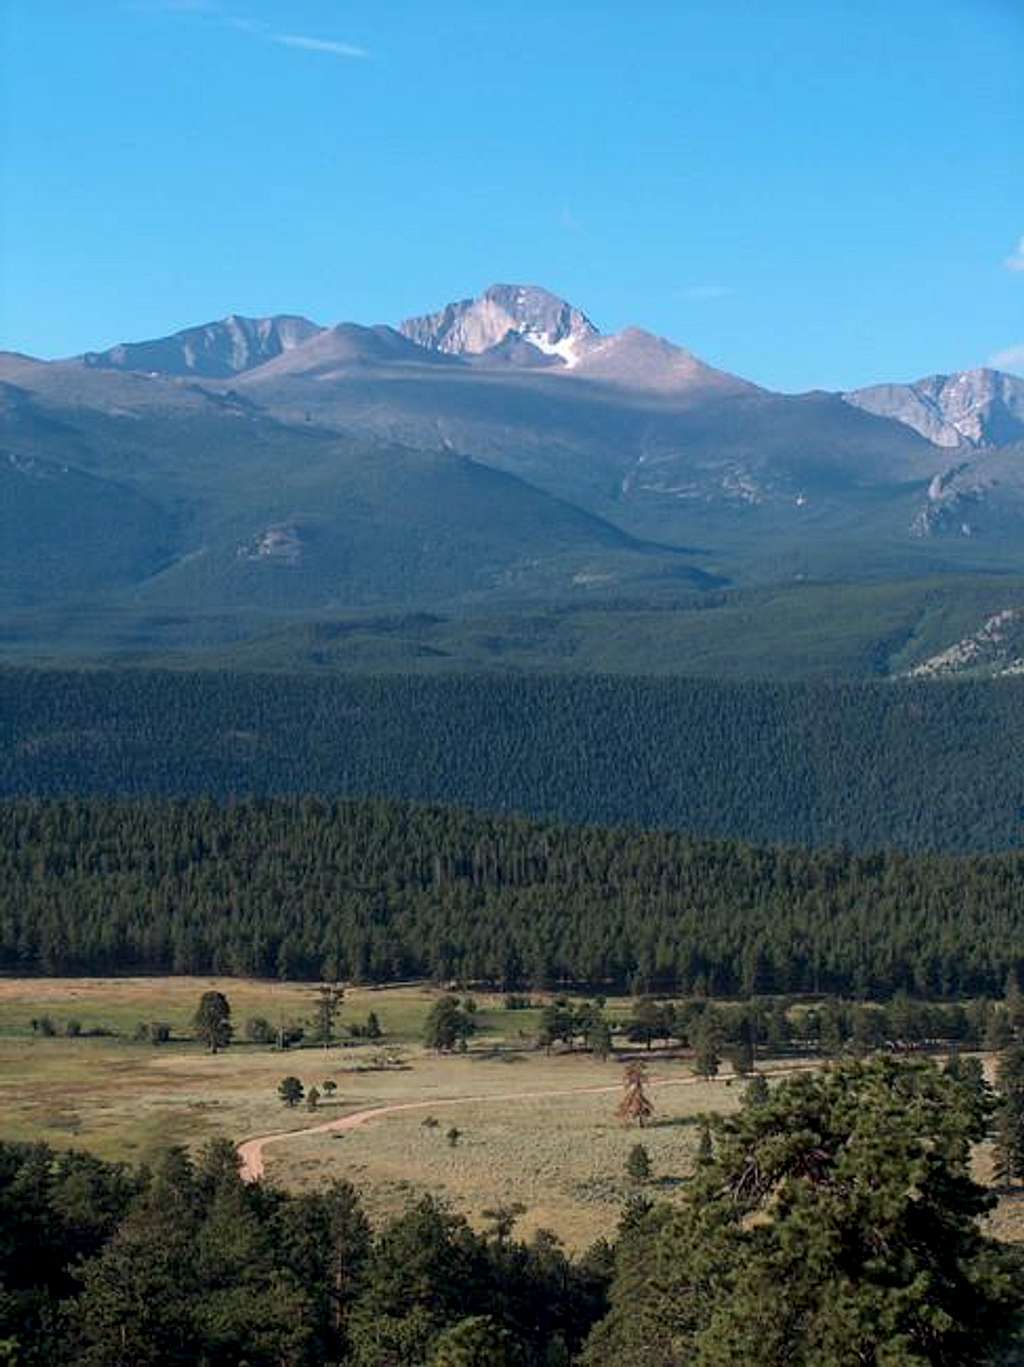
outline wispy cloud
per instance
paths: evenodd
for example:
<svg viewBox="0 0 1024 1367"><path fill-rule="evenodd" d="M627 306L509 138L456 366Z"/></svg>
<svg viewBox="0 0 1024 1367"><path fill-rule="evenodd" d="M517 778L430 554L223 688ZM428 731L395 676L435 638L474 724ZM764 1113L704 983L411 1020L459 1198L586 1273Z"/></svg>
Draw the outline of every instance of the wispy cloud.
<svg viewBox="0 0 1024 1367"><path fill-rule="evenodd" d="M1007 269L1013 272L1024 272L1024 235L1019 240L1015 249L1008 258L1005 259L1005 265Z"/></svg>
<svg viewBox="0 0 1024 1367"><path fill-rule="evenodd" d="M270 35L273 41L284 46L351 59L366 59L369 55L367 50L356 45L345 42L323 39L311 36L274 33Z"/></svg>
<svg viewBox="0 0 1024 1367"><path fill-rule="evenodd" d="M558 215L558 220L560 227L569 232L576 232L580 231L582 225L573 213L569 206L565 204Z"/></svg>
<svg viewBox="0 0 1024 1367"><path fill-rule="evenodd" d="M213 18L236 30L289 48L352 60L368 59L370 54L365 48L350 42L302 34L277 32L265 21L240 15L225 14L221 0L128 0L128 7L143 12L188 14Z"/></svg>
<svg viewBox="0 0 1024 1367"><path fill-rule="evenodd" d="M684 288L682 294L684 298L694 301L710 301L722 299L731 296L734 292L733 287L717 284L699 284Z"/></svg>
<svg viewBox="0 0 1024 1367"><path fill-rule="evenodd" d="M1024 373L1024 343L1020 343L1001 350L993 354L989 360L989 365L996 369L1019 372Z"/></svg>

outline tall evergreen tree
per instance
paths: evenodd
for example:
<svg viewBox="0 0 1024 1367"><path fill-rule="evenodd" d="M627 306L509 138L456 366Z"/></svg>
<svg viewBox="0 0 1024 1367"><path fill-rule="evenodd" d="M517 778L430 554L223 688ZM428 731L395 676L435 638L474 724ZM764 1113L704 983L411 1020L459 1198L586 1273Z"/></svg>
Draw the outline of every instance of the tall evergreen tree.
<svg viewBox="0 0 1024 1367"><path fill-rule="evenodd" d="M230 1020L231 1010L227 997L219 991L212 990L203 993L193 1019L193 1027L197 1038L206 1045L211 1053L216 1053L230 1044L233 1033L233 1027Z"/></svg>

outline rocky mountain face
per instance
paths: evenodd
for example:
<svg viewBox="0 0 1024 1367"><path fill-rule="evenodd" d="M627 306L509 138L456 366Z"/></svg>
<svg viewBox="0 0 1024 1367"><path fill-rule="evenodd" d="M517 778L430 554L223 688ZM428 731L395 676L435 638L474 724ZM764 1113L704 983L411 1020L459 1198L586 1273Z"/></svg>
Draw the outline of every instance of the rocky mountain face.
<svg viewBox="0 0 1024 1367"><path fill-rule="evenodd" d="M932 376L910 384L882 384L847 392L843 396L847 402L873 413L900 421L920 433L936 446L951 448L991 448L1024 439L1024 379L990 369L982 368L949 375Z"/></svg>
<svg viewBox="0 0 1024 1367"><path fill-rule="evenodd" d="M1024 673L1024 609L1007 607L987 617L976 630L954 642L946 648L922 661L906 672L907 678L947 678L968 675L978 675L990 677L1006 677Z"/></svg>
<svg viewBox="0 0 1024 1367"><path fill-rule="evenodd" d="M709 366L687 350L635 326L615 334L604 335L583 312L542 288L496 283L477 298L452 303L436 313L406 320L400 326L401 333L423 348L468 360L478 365L529 368L549 367L554 372L652 392L735 394L756 392L754 385Z"/></svg>
<svg viewBox="0 0 1024 1367"><path fill-rule="evenodd" d="M320 326L303 317L284 315L257 319L232 315L223 320L187 329L168 337L135 343L123 343L101 352L87 352L81 359L85 365L96 368L136 371L166 375L223 378L249 370L299 346L322 331Z"/></svg>
<svg viewBox="0 0 1024 1367"><path fill-rule="evenodd" d="M574 367L592 342L600 337L597 328L581 311L544 289L534 286L494 284L477 298L450 303L438 312L406 320L400 326L401 333L421 347L458 356L479 356L512 341L521 343L569 368Z"/></svg>

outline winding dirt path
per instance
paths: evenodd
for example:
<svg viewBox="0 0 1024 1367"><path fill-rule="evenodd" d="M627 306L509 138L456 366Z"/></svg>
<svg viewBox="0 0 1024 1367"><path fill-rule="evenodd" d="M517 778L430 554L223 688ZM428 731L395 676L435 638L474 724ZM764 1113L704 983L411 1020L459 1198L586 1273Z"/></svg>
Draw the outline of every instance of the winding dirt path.
<svg viewBox="0 0 1024 1367"><path fill-rule="evenodd" d="M264 1151L269 1145L322 1133L341 1133L354 1130L381 1116L412 1110L430 1110L448 1106L471 1103L489 1104L580 1095L620 1093L623 1085L620 1081L609 1085L591 1086L553 1090L492 1094L481 1094L380 1105L361 1110L302 1129L277 1132L244 1140L238 1147L241 1179L246 1182L258 1181L265 1176ZM705 1079L695 1077L653 1079L646 1084L651 1088L705 1084ZM807 1064L783 1069L761 1070L765 1076L774 1077L815 1068L821 1064Z"/></svg>

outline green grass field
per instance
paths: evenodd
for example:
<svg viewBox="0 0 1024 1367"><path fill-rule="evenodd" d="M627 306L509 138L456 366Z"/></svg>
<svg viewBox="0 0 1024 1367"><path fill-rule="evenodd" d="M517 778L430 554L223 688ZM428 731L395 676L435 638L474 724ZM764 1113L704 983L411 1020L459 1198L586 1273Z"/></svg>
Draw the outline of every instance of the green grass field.
<svg viewBox="0 0 1024 1367"><path fill-rule="evenodd" d="M422 1191L444 1196L477 1224L488 1207L518 1201L527 1206L519 1231L550 1227L574 1250L611 1233L629 1190L624 1160L639 1139L650 1153L653 1175L646 1194L671 1199L680 1195L693 1168L698 1114L735 1109L743 1089L727 1073L713 1082L696 1082L685 1060L652 1053L650 1070L655 1117L643 1131L623 1127L615 1117L622 1057L602 1063L581 1052L546 1054L529 1043L540 1011L507 1011L496 998L479 997L479 1031L466 1055L436 1056L418 1044L424 1018L438 992L421 986L348 990L339 1019L362 1022L371 1009L379 1016L388 1046L401 1046L404 1065L381 1070L373 1066L382 1046L366 1043L288 1050L238 1043L213 1056L187 1036L199 994L212 988L228 995L239 1034L248 1016L302 1020L312 1015L314 985L205 978L0 980L0 1137L86 1148L110 1160L145 1161L170 1144L196 1146L213 1137L245 1138L306 1127L372 1107L416 1103L418 1109L382 1116L344 1134L296 1135L267 1147L267 1179L298 1190L341 1176L356 1183L374 1220L394 1212ZM338 1090L312 1114L303 1105L291 1111L277 1099L277 1083L291 1073L307 1086L333 1079ZM1024 1239L1024 1208L1011 1196L1002 1201L992 1226L1003 1238ZM68 1018L117 1035L42 1038L30 1024L45 1014L62 1030ZM160 1047L131 1040L137 1021L167 1020L176 1038ZM978 1155L978 1175L987 1181L991 1164L984 1150ZM626 1015L626 1000L607 1006L612 1019ZM454 1148L445 1137L452 1126L461 1132Z"/></svg>

